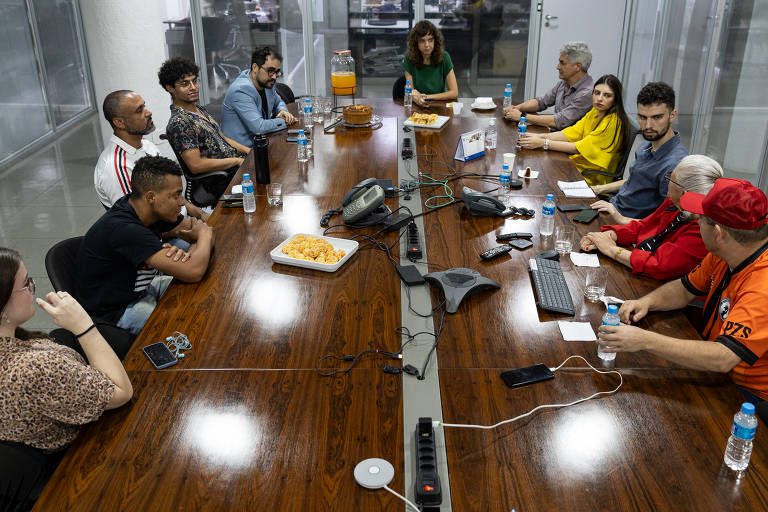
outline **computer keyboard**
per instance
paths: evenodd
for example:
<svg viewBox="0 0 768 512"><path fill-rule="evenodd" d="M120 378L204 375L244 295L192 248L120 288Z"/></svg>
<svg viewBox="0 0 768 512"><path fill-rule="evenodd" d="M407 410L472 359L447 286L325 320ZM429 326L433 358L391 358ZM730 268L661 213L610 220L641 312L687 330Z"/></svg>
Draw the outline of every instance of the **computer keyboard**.
<svg viewBox="0 0 768 512"><path fill-rule="evenodd" d="M569 290L562 271L558 262L541 258L531 258L529 261L529 270L532 275L536 294L538 298L537 305L546 310L573 315L575 314L573 304Z"/></svg>

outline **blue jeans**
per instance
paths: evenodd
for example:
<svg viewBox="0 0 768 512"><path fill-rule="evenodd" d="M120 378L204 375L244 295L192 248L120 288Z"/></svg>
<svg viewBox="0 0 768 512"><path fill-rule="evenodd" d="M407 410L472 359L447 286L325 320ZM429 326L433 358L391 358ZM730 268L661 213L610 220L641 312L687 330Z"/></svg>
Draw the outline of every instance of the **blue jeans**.
<svg viewBox="0 0 768 512"><path fill-rule="evenodd" d="M154 277L148 288L144 291L144 295L132 303L127 306L122 316L118 322L117 326L126 330L135 336L139 333L155 308L159 299L160 299L172 280L172 276L163 275L159 275Z"/></svg>

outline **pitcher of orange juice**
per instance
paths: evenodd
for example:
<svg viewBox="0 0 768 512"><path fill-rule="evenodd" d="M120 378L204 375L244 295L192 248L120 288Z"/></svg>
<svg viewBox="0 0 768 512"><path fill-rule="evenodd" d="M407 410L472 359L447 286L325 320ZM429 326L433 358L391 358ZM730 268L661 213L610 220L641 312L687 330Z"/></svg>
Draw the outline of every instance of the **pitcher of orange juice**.
<svg viewBox="0 0 768 512"><path fill-rule="evenodd" d="M352 95L356 93L356 86L355 63L350 50L336 50L331 60L331 78L332 90L334 95Z"/></svg>

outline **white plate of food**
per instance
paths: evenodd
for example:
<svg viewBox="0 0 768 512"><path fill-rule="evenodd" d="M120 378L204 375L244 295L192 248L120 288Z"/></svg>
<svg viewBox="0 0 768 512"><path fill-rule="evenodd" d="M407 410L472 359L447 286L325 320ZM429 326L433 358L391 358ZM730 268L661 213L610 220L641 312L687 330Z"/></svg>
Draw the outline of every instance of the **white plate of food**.
<svg viewBox="0 0 768 512"><path fill-rule="evenodd" d="M300 233L292 236L285 240L270 252L270 256L273 262L277 263L329 272L336 272L357 250L359 245L357 241L353 240L316 235L312 235Z"/></svg>
<svg viewBox="0 0 768 512"><path fill-rule="evenodd" d="M414 113L404 122L404 126L416 128L436 129L440 129L447 123L450 118L446 116L440 116L436 114L426 114Z"/></svg>

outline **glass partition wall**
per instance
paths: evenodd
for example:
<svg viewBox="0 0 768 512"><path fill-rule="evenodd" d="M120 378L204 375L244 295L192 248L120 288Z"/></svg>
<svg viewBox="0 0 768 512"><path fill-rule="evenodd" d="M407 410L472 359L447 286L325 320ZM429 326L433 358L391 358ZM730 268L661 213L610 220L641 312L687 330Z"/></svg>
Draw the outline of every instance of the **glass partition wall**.
<svg viewBox="0 0 768 512"><path fill-rule="evenodd" d="M0 60L4 66L4 71L0 77L0 108L4 112L0 119L0 169L25 152L94 110L90 76L85 56L78 0L0 0Z"/></svg>

